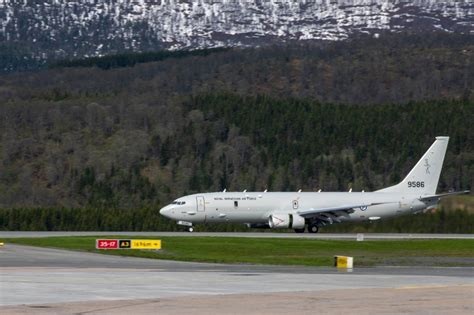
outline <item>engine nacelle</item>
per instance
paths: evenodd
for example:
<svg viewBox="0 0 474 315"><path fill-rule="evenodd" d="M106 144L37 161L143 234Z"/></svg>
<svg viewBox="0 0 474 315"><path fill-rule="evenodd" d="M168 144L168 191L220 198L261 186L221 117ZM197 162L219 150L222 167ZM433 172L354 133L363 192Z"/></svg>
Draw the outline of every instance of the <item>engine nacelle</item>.
<svg viewBox="0 0 474 315"><path fill-rule="evenodd" d="M282 229L286 228L295 229L301 229L305 227L305 219L302 217L296 214L280 213L274 213L269 216L268 224L270 228L275 229Z"/></svg>
<svg viewBox="0 0 474 315"><path fill-rule="evenodd" d="M300 216L301 215L294 214L289 216L292 216L292 224L291 228L296 229L301 229L305 228L305 218Z"/></svg>

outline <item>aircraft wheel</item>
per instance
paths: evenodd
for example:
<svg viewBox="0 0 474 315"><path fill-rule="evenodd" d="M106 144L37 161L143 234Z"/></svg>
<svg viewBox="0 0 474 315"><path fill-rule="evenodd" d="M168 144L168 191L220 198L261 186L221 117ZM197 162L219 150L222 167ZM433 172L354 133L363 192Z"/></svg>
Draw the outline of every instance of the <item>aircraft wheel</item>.
<svg viewBox="0 0 474 315"><path fill-rule="evenodd" d="M193 232L194 231L193 227L189 227L188 230L188 232Z"/></svg>
<svg viewBox="0 0 474 315"><path fill-rule="evenodd" d="M309 225L308 228L308 232L313 233L318 233L319 229L320 228L316 225Z"/></svg>
<svg viewBox="0 0 474 315"><path fill-rule="evenodd" d="M304 233L305 232L305 228L302 228L298 229L294 229L295 233Z"/></svg>

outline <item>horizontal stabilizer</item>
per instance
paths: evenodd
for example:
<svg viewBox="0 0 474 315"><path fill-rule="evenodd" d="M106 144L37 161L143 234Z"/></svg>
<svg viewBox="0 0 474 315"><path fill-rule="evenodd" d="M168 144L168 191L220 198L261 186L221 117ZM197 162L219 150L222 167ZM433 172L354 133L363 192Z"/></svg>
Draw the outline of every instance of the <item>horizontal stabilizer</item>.
<svg viewBox="0 0 474 315"><path fill-rule="evenodd" d="M424 196L418 199L420 200L420 201L432 199L436 198L440 198L448 196L456 195L467 194L471 192L468 190L465 191L451 192L439 194L434 195Z"/></svg>

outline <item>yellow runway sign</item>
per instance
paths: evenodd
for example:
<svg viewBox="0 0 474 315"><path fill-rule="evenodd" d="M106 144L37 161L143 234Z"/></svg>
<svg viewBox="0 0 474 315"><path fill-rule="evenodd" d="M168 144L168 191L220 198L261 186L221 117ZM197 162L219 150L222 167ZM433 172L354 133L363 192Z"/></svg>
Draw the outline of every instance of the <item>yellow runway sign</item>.
<svg viewBox="0 0 474 315"><path fill-rule="evenodd" d="M146 240L131 240L131 249L161 249L161 240L148 240L144 239Z"/></svg>

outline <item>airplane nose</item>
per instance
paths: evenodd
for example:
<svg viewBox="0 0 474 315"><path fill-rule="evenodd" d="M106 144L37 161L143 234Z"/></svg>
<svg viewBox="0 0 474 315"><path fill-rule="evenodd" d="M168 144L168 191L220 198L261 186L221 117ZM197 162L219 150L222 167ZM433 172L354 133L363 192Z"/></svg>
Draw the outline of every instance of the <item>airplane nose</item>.
<svg viewBox="0 0 474 315"><path fill-rule="evenodd" d="M159 211L160 214L166 217L168 217L168 215L167 215L169 211L168 212L169 208L168 206L165 207L161 208Z"/></svg>
<svg viewBox="0 0 474 315"><path fill-rule="evenodd" d="M163 216L170 219L173 219L173 207L169 205L167 205L159 210L159 213Z"/></svg>

